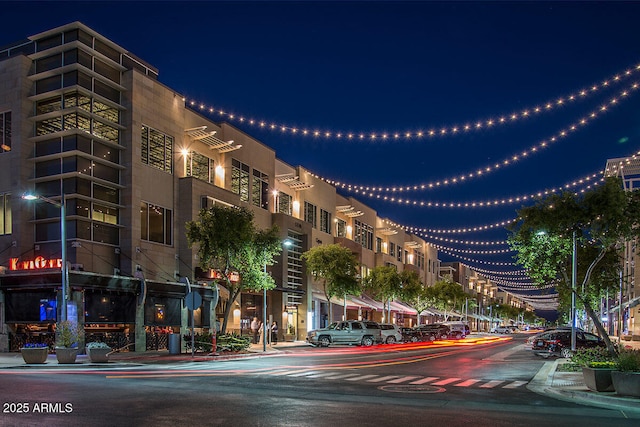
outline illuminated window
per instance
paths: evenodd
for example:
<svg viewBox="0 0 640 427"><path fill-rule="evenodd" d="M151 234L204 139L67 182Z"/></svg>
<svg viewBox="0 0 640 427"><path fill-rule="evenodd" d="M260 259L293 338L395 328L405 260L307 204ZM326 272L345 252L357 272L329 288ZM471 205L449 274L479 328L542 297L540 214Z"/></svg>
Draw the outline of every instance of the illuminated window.
<svg viewBox="0 0 640 427"><path fill-rule="evenodd" d="M278 199L277 208L279 213L287 214L288 215L292 215L292 196L282 192L279 192L277 197Z"/></svg>
<svg viewBox="0 0 640 427"><path fill-rule="evenodd" d="M0 145L3 151L11 151L11 138L12 134L11 129L11 113L9 110L8 112L0 113Z"/></svg>
<svg viewBox="0 0 640 427"><path fill-rule="evenodd" d="M255 206L260 207L264 209L268 209L268 199L269 195L268 190L268 176L265 174L255 169L253 171L252 194L252 204Z"/></svg>
<svg viewBox="0 0 640 427"><path fill-rule="evenodd" d="M337 219L336 224L336 237L346 237L346 223L345 221L341 219Z"/></svg>
<svg viewBox="0 0 640 427"><path fill-rule="evenodd" d="M11 194L0 194L0 234L3 235L12 234L12 222L11 199Z"/></svg>
<svg viewBox="0 0 640 427"><path fill-rule="evenodd" d="M322 209L320 211L320 231L322 231L326 233L331 233L331 217L332 217L331 213Z"/></svg>
<svg viewBox="0 0 640 427"><path fill-rule="evenodd" d="M311 224L313 228L317 228L317 207L314 205L310 203L305 201L304 204L304 221L309 223Z"/></svg>
<svg viewBox="0 0 640 427"><path fill-rule="evenodd" d="M232 159L232 167L231 190L234 193L240 195L240 200L245 202L249 202L249 166L235 159Z"/></svg>
<svg viewBox="0 0 640 427"><path fill-rule="evenodd" d="M191 152L187 161L187 169L186 174L193 177L206 182L211 182L212 176L213 164L213 160L201 154L196 152Z"/></svg>
<svg viewBox="0 0 640 427"><path fill-rule="evenodd" d="M173 137L143 125L141 133L141 158L142 162L151 166L172 174L173 141Z"/></svg>

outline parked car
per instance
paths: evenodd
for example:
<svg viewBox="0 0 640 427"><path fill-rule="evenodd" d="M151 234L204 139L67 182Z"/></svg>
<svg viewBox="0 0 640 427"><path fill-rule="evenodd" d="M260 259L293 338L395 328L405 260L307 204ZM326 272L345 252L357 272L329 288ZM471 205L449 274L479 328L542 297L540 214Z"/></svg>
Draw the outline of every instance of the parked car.
<svg viewBox="0 0 640 427"><path fill-rule="evenodd" d="M469 326L466 322L458 321L449 321L445 322L442 322L442 324L448 326L450 329L450 337L453 338L460 339L465 337L470 334L470 330Z"/></svg>
<svg viewBox="0 0 640 427"><path fill-rule="evenodd" d="M571 330L557 330L542 333L534 340L532 350L536 354L546 358L552 356L568 358L572 356L571 343ZM576 331L576 349L599 347L606 347L604 340L596 335L586 332L580 331Z"/></svg>
<svg viewBox="0 0 640 427"><path fill-rule="evenodd" d="M420 325L413 328L404 328L402 331L404 337L404 341L418 342L419 341L433 341L437 339L445 339L450 337L451 330L447 325L439 324L428 324L424 325Z"/></svg>
<svg viewBox="0 0 640 427"><path fill-rule="evenodd" d="M394 324L390 324L384 323L380 325L382 337L382 342L385 343L390 344L398 342L402 342L404 341L402 332L400 328Z"/></svg>
<svg viewBox="0 0 640 427"><path fill-rule="evenodd" d="M502 325L504 326L499 326L495 327L490 331L491 333L508 334L513 333L515 327L511 326L506 326Z"/></svg>
<svg viewBox="0 0 640 427"><path fill-rule="evenodd" d="M563 331L571 331L571 327L566 327L562 326L555 328L548 328L543 331L531 336L527 339L525 343L525 347L529 349L534 349L534 344L537 340L541 338L546 340L550 334L554 332ZM578 332L584 332L582 328L577 327L576 330Z"/></svg>
<svg viewBox="0 0 640 427"><path fill-rule="evenodd" d="M367 346L382 342L382 336L380 326L378 323L370 321L364 321L348 320L350 321L333 322L326 328L309 331L306 338L307 342L315 346L327 347L332 344L353 344Z"/></svg>

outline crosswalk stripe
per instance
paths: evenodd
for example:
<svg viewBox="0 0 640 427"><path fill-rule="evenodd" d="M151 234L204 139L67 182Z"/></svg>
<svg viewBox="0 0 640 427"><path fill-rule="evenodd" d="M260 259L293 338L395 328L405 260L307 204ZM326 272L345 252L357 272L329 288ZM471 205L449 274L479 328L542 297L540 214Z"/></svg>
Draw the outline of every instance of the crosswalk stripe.
<svg viewBox="0 0 640 427"><path fill-rule="evenodd" d="M444 385L452 383L460 380L460 378L449 378L433 383L431 384L433 385Z"/></svg>
<svg viewBox="0 0 640 427"><path fill-rule="evenodd" d="M459 387L467 387L481 381L482 380L474 379L470 379L456 384L454 384L454 386Z"/></svg>
<svg viewBox="0 0 640 427"><path fill-rule="evenodd" d="M361 374L355 374L351 373L353 374L343 374L332 376L325 377L325 379L344 379L348 377L358 376Z"/></svg>
<svg viewBox="0 0 640 427"><path fill-rule="evenodd" d="M517 388L527 383L526 381L515 381L511 383L504 386L502 387L508 389Z"/></svg>
<svg viewBox="0 0 640 427"><path fill-rule="evenodd" d="M373 379L367 381L369 382L381 382L386 381L392 379L398 378L398 376L386 376L377 378Z"/></svg>
<svg viewBox="0 0 640 427"><path fill-rule="evenodd" d="M504 382L505 381L499 380L492 380L480 386L480 388L493 388L500 384Z"/></svg>
<svg viewBox="0 0 640 427"><path fill-rule="evenodd" d="M427 377L425 378L411 382L410 384L415 385L425 384L426 383L439 379L439 377Z"/></svg>
<svg viewBox="0 0 640 427"><path fill-rule="evenodd" d="M330 376L336 374L336 372L323 372L316 374L307 376L307 378L318 378Z"/></svg>
<svg viewBox="0 0 640 427"><path fill-rule="evenodd" d="M379 375L361 375L361 376L350 378L345 379L348 381L358 381L366 379L371 378L377 377Z"/></svg>
<svg viewBox="0 0 640 427"><path fill-rule="evenodd" d="M290 369L288 370L278 370L269 372L268 375L276 376L283 375L287 375L287 374L292 372Z"/></svg>
<svg viewBox="0 0 640 427"><path fill-rule="evenodd" d="M413 379L420 378L417 376L407 376L393 380L388 381L388 383L392 383L395 384L405 382Z"/></svg>
<svg viewBox="0 0 640 427"><path fill-rule="evenodd" d="M311 375L316 374L320 371L303 371L305 372L301 372L288 375L286 376L293 377L298 377Z"/></svg>

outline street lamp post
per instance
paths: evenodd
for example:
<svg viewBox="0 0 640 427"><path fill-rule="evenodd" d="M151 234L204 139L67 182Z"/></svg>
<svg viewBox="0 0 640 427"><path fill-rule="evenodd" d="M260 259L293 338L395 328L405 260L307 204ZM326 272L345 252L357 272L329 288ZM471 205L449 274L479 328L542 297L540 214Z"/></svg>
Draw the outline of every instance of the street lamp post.
<svg viewBox="0 0 640 427"><path fill-rule="evenodd" d="M267 291L266 287L263 287L263 346L263 352L266 352L267 332ZM285 248L291 247L292 243L289 239L285 239L282 243ZM267 267L266 262L263 266L263 271L266 275L267 271Z"/></svg>
<svg viewBox="0 0 640 427"><path fill-rule="evenodd" d="M66 216L65 195L63 193L59 202L44 196L40 196L31 194L26 194L22 196L23 199L28 200L41 200L51 204L59 208L60 209L61 257L61 281L62 295L61 318L62 321L67 320L67 303L68 273L67 254L66 231Z"/></svg>
<svg viewBox="0 0 640 427"><path fill-rule="evenodd" d="M573 230L572 239L572 283L571 287L572 291L571 302L571 348L572 352L576 352L576 287L577 265L577 249L576 230Z"/></svg>

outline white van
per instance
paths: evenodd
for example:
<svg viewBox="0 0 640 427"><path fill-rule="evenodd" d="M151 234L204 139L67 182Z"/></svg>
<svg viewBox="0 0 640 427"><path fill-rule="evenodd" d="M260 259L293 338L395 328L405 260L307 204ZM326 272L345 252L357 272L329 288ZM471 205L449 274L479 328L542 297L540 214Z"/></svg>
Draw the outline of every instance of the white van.
<svg viewBox="0 0 640 427"><path fill-rule="evenodd" d="M448 321L446 322L440 322L444 325L447 325L451 332L451 337L459 339L463 338L470 334L470 330L469 326L466 322L460 321Z"/></svg>

